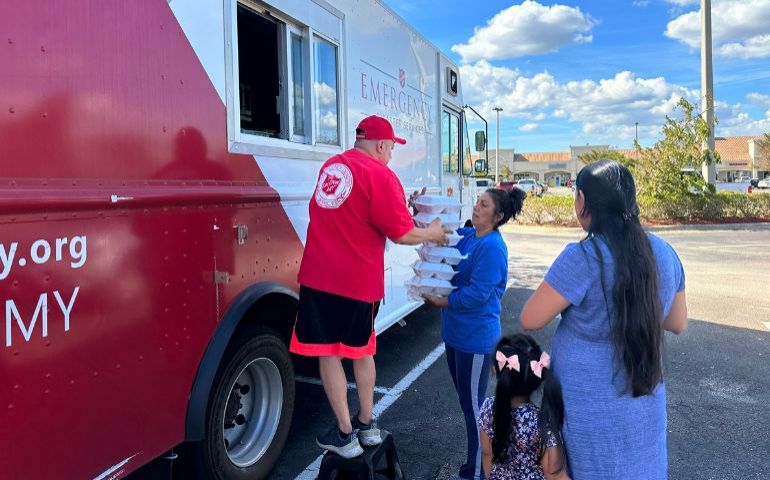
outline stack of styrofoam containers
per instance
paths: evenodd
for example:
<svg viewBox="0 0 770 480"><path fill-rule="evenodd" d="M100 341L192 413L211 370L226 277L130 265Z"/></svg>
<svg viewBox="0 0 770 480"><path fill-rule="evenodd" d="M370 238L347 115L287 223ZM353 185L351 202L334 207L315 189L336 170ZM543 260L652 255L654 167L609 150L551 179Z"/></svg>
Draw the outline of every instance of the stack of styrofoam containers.
<svg viewBox="0 0 770 480"><path fill-rule="evenodd" d="M462 237L455 231L462 225L459 216L462 207L458 200L450 197L423 195L415 199L414 206L418 212L414 217L415 224L420 227L427 227L438 217L443 226L454 231L449 236L449 246L439 246L431 242L426 242L417 249L420 259L411 265L416 275L407 282L409 297L416 300L423 300L422 294L441 296L449 295L455 288L450 282L456 273L452 266L459 264L465 257L455 247Z"/></svg>

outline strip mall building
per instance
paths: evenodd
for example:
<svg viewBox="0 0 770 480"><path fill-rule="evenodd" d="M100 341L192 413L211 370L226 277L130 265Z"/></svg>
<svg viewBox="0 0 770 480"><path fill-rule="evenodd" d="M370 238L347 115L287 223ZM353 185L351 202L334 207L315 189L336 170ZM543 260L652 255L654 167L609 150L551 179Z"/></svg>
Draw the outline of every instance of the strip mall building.
<svg viewBox="0 0 770 480"><path fill-rule="evenodd" d="M532 178L553 186L566 185L569 179L574 179L584 164L578 156L595 151L610 151L609 145L588 145L586 146L570 146L569 151L543 152L517 152L513 149L500 149L500 176L502 180ZM758 142L762 136L734 136L730 137L717 137L716 142L716 149L721 158L721 163L717 164L717 181L731 182L744 178L763 178L770 175L770 160L760 158L760 150ZM496 159L496 151L490 150L489 173L494 176ZM631 149L619 149L620 152L630 156L636 152Z"/></svg>

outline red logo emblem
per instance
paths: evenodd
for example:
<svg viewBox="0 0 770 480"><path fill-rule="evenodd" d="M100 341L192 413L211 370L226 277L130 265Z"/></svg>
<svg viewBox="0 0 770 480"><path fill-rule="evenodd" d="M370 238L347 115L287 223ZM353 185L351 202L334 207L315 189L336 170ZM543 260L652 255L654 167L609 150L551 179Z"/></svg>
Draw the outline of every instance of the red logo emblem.
<svg viewBox="0 0 770 480"><path fill-rule="evenodd" d="M333 195L342 180L341 178L333 175L327 175L323 181L322 188L323 192L327 195Z"/></svg>
<svg viewBox="0 0 770 480"><path fill-rule="evenodd" d="M320 174L315 193L315 201L321 208L332 209L340 207L350 195L353 187L353 178L352 173L348 167L341 163L335 163L325 167Z"/></svg>
<svg viewBox="0 0 770 480"><path fill-rule="evenodd" d="M406 82L406 74L404 69L399 69L399 81L402 88L405 86Z"/></svg>

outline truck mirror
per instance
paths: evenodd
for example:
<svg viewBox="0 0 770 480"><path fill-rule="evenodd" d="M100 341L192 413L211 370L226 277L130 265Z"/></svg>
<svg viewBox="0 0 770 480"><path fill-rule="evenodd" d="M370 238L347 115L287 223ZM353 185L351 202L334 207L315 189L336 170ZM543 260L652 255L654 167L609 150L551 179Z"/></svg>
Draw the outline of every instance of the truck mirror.
<svg viewBox="0 0 770 480"><path fill-rule="evenodd" d="M479 159L475 161L474 168L475 172L481 174L486 174L487 170L486 160L482 159Z"/></svg>
<svg viewBox="0 0 770 480"><path fill-rule="evenodd" d="M475 131L475 148L477 152L484 151L486 147L486 139L485 132L481 130Z"/></svg>

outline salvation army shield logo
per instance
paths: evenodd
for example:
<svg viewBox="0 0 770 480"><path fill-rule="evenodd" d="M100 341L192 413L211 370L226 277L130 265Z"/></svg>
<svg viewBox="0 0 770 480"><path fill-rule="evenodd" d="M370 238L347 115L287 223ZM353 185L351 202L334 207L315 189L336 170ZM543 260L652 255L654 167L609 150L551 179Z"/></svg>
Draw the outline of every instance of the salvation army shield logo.
<svg viewBox="0 0 770 480"><path fill-rule="evenodd" d="M399 79L400 85L403 89L406 83L406 74L404 69L399 69Z"/></svg>
<svg viewBox="0 0 770 480"><path fill-rule="evenodd" d="M342 205L351 193L353 185L353 177L351 171L346 165L340 163L336 163L328 166L323 170L319 178L315 194L315 201L321 208L334 209Z"/></svg>

